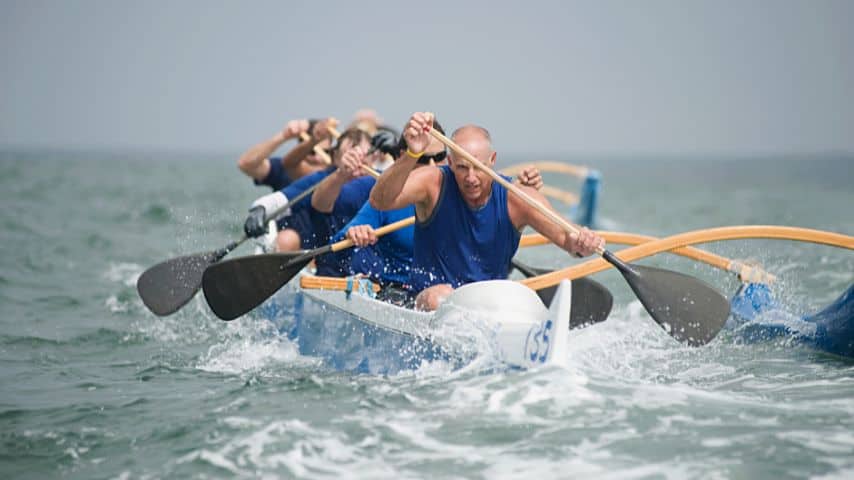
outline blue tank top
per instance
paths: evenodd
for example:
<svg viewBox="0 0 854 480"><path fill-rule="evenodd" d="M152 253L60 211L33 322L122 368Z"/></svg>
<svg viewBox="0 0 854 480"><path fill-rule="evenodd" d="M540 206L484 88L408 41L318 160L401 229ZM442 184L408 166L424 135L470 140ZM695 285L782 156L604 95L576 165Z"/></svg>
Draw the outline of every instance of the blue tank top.
<svg viewBox="0 0 854 480"><path fill-rule="evenodd" d="M519 245L520 233L512 224L507 207L507 189L493 181L490 198L484 206L477 209L469 207L461 195L454 176L449 166L441 166L443 178L439 199L429 218L422 222L416 221L415 230L413 263L410 280L413 291L418 292L433 285L447 283L456 288L464 284L482 280L505 279L509 273L511 260Z"/></svg>

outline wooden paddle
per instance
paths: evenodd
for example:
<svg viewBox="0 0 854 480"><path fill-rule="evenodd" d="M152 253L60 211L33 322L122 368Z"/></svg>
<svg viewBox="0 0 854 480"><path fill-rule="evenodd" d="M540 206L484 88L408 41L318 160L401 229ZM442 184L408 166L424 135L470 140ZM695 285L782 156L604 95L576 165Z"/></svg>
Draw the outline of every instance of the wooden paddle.
<svg viewBox="0 0 854 480"><path fill-rule="evenodd" d="M203 272L211 265L215 264L249 238L245 234L238 240L230 243L221 249L174 258L157 264L143 272L137 282L137 290L143 302L149 310L159 316L165 316L176 312L192 299L202 285ZM315 184L272 213L268 218L276 219L291 205L295 205L314 191L318 184Z"/></svg>
<svg viewBox="0 0 854 480"><path fill-rule="evenodd" d="M247 256L229 260L209 266L204 272L202 279L202 285L205 297L212 311L222 320L232 320L254 309L287 283L314 258L327 253L336 252L352 247L354 243L349 238L341 241L301 253L277 253ZM381 227L375 231L377 238L413 224L415 220L414 216Z"/></svg>
<svg viewBox="0 0 854 480"><path fill-rule="evenodd" d="M608 250L601 248L596 251L607 261L617 268L650 315L669 334L678 340L693 346L704 345L713 339L722 328L729 314L730 306L726 298L710 286L696 278L676 272L652 267L626 264ZM526 203L573 235L581 233L577 228L489 168L473 156L436 130L430 129L429 133L475 167L484 172L509 191L518 196Z"/></svg>

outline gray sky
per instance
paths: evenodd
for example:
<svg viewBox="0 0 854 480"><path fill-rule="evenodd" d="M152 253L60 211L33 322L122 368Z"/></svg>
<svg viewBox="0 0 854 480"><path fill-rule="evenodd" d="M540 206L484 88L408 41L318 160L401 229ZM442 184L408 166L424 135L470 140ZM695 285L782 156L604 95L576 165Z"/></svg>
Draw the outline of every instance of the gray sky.
<svg viewBox="0 0 854 480"><path fill-rule="evenodd" d="M373 107L391 124L399 127L413 110L433 110L447 128L474 121L490 129L500 151L511 153L778 153L854 151L854 1L527 1L504 5L494 1L312 1L0 1L0 58L3 70L0 92L0 146L169 148L212 151L239 151L275 133L288 119L332 115L347 122L358 108Z"/></svg>

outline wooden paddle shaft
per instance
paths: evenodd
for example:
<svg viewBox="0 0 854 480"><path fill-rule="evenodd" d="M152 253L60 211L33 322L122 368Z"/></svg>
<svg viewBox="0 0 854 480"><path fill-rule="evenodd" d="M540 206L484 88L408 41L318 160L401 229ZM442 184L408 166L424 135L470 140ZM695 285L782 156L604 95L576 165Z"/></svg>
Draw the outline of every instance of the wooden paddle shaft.
<svg viewBox="0 0 854 480"><path fill-rule="evenodd" d="M313 150L318 157L319 157L328 165L332 165L332 160L328 153L318 145L313 146ZM310 135L303 131L300 135L301 141L310 141L311 139Z"/></svg>
<svg viewBox="0 0 854 480"><path fill-rule="evenodd" d="M367 165L363 165L363 169L370 175L375 178L377 178L381 175L376 170ZM341 134L339 131L332 126L328 126L327 128L331 135L336 139L340 138Z"/></svg>
<svg viewBox="0 0 854 480"><path fill-rule="evenodd" d="M405 219L386 225L375 230L374 232L377 237L380 237L384 235L409 226L413 225L415 220L414 215ZM353 241L349 239L345 239L331 245L331 252L337 252L354 246Z"/></svg>
<svg viewBox="0 0 854 480"><path fill-rule="evenodd" d="M491 178L522 199L531 206L573 235L578 236L580 233L579 229L564 219L559 215L546 207L519 188L506 180L497 173L442 134L436 130L431 128L429 133L435 138L478 168L488 174ZM601 255L605 251L603 247L599 247L596 251Z"/></svg>

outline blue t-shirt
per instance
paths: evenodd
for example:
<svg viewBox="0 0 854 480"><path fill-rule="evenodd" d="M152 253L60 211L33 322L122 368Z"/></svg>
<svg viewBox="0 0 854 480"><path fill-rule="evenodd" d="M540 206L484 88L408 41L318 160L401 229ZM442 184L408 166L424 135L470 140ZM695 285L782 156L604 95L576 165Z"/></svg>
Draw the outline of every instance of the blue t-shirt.
<svg viewBox="0 0 854 480"><path fill-rule="evenodd" d="M291 215L280 218L277 222L279 229L289 228L295 230L300 236L302 249L311 249L321 245L317 241L311 217L311 194L307 196L295 204L289 205ZM280 190L290 201L308 189L316 185L330 174L334 169L330 168L312 173L294 181Z"/></svg>
<svg viewBox="0 0 854 480"><path fill-rule="evenodd" d="M393 282L404 284L408 283L412 261L413 247L414 226L408 226L379 238L378 242L374 245L363 248L354 248L350 262L350 274L360 273L369 275L371 279L384 283ZM374 208L366 201L362 207L349 223L336 234L334 241L338 241L344 238L348 229L358 225L370 225L375 229L415 215L415 207L411 205L400 209L387 211L380 211Z"/></svg>
<svg viewBox="0 0 854 480"><path fill-rule="evenodd" d="M266 177L263 180L253 179L255 185L266 185L271 187L275 191L280 190L289 185L292 181L285 171L283 163L283 157L269 157L264 161L267 161L270 167L269 171Z"/></svg>
<svg viewBox="0 0 854 480"><path fill-rule="evenodd" d="M371 190L375 183L375 179L369 176L362 176L343 185L330 213L323 213L312 208L311 219L318 247L331 242L337 232L341 230L356 214L364 203L368 201ZM317 275L340 277L348 275L350 258L353 249L346 249L339 252L331 253L316 257Z"/></svg>

